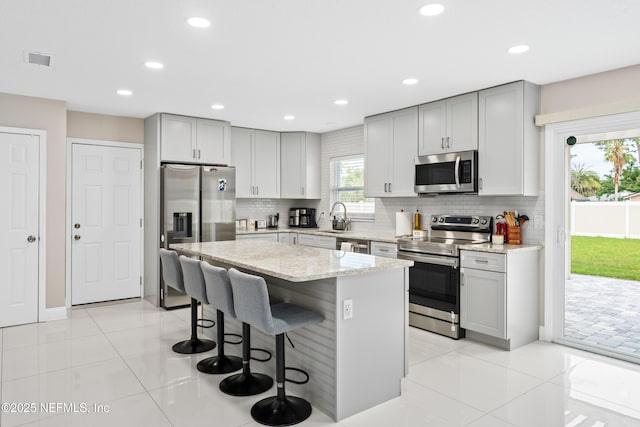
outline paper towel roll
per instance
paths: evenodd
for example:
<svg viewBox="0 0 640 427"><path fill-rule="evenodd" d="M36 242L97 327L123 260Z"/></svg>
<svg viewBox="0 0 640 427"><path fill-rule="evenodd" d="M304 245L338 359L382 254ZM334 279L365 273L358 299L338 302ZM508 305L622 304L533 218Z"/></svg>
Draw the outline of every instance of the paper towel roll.
<svg viewBox="0 0 640 427"><path fill-rule="evenodd" d="M409 212L396 212L396 228L395 235L399 237L400 236L407 236L412 234L412 214Z"/></svg>
<svg viewBox="0 0 640 427"><path fill-rule="evenodd" d="M354 250L353 243L347 242L342 242L341 245L340 250L348 252L353 252Z"/></svg>

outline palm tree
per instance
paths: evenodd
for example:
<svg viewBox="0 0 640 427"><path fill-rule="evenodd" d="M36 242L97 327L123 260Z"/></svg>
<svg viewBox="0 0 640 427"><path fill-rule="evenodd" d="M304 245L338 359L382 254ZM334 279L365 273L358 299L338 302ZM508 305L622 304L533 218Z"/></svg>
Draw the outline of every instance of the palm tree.
<svg viewBox="0 0 640 427"><path fill-rule="evenodd" d="M583 195L588 197L594 195L601 185L599 175L594 171L588 169L583 163L572 165L571 174L571 188Z"/></svg>
<svg viewBox="0 0 640 427"><path fill-rule="evenodd" d="M622 171L626 163L633 162L634 158L630 153L631 148L630 145L631 140L627 139L616 139L612 140L595 142L593 144L603 151L605 155L605 159L613 164L614 168L613 170L614 174L614 200L618 201L618 190Z"/></svg>

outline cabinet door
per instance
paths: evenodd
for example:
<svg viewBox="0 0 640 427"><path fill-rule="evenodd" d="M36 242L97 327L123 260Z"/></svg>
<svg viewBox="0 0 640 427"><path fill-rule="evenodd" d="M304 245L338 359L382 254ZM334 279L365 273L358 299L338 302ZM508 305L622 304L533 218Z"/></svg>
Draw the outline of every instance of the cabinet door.
<svg viewBox="0 0 640 427"><path fill-rule="evenodd" d="M254 175L253 184L255 187L255 196L261 198L280 198L280 134L277 132L273 132L256 130L253 148L253 165Z"/></svg>
<svg viewBox="0 0 640 427"><path fill-rule="evenodd" d="M253 132L251 129L237 128L231 128L231 165L236 167L236 198L242 198L253 197L255 191L254 190L252 174L252 156Z"/></svg>
<svg viewBox="0 0 640 427"><path fill-rule="evenodd" d="M390 172L391 176L386 197L408 197L417 196L414 190L415 184L415 158L417 154L418 136L418 107L411 108L391 113L391 129L392 143L389 155L392 160Z"/></svg>
<svg viewBox="0 0 640 427"><path fill-rule="evenodd" d="M479 195L518 195L523 194L523 160L524 127L523 118L524 86L522 81L485 90L479 92L479 150L478 155Z"/></svg>
<svg viewBox="0 0 640 427"><path fill-rule="evenodd" d="M281 133L281 198L302 198L304 195L305 180L304 182L306 156L305 149L305 134L301 132L293 133Z"/></svg>
<svg viewBox="0 0 640 427"><path fill-rule="evenodd" d="M448 151L452 152L474 150L478 150L478 94L475 92L469 94L461 95L447 100L447 132L445 141L445 145Z"/></svg>
<svg viewBox="0 0 640 427"><path fill-rule="evenodd" d="M506 274L489 271L461 268L460 300L461 304L460 311L461 327L498 338L507 339L506 320Z"/></svg>
<svg viewBox="0 0 640 427"><path fill-rule="evenodd" d="M384 197L388 195L388 185L389 181L388 177L389 159L389 125L390 117L386 114L365 118L364 125L365 157L365 170L364 191L366 197Z"/></svg>
<svg viewBox="0 0 640 427"><path fill-rule="evenodd" d="M192 163L197 161L196 156L196 141L197 137L196 118L165 114L161 114L161 142L160 153L161 161L184 162L188 162Z"/></svg>
<svg viewBox="0 0 640 427"><path fill-rule="evenodd" d="M439 154L445 152L445 141L447 134L447 109L446 100L439 101L425 104L419 106L419 141L418 154L421 155Z"/></svg>
<svg viewBox="0 0 640 427"><path fill-rule="evenodd" d="M321 140L319 134L311 133L305 133L305 168L304 177L306 184L303 193L303 198L308 199L321 199Z"/></svg>
<svg viewBox="0 0 640 427"><path fill-rule="evenodd" d="M228 123L214 120L201 119L197 119L197 151L196 155L198 163L217 164L229 164L230 160L230 127Z"/></svg>
<svg viewBox="0 0 640 427"><path fill-rule="evenodd" d="M317 245L316 236L312 235L298 233L298 244L304 246L309 246L316 247Z"/></svg>

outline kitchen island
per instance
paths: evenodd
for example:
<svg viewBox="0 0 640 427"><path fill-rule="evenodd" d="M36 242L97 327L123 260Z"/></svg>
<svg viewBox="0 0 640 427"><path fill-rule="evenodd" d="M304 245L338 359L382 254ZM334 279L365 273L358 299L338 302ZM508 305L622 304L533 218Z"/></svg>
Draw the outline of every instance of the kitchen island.
<svg viewBox="0 0 640 427"><path fill-rule="evenodd" d="M408 269L413 262L335 250L296 246L275 242L241 240L171 245L171 248L185 255L198 256L212 264L227 268L231 267L265 277L271 299L294 303L324 315L324 322L288 333L296 348L287 347L286 365L305 369L311 377L306 385L286 384L291 393L308 399L312 405L338 421L400 395L400 380L406 373L407 341ZM261 347L274 351L274 339L252 328L252 347ZM254 363L252 369L271 375L275 375L275 363ZM240 323L233 319L225 319L228 332L240 332ZM343 309L345 300L352 302L351 319ZM207 318L215 318L214 310L206 307ZM227 346L226 353L234 353L232 346Z"/></svg>

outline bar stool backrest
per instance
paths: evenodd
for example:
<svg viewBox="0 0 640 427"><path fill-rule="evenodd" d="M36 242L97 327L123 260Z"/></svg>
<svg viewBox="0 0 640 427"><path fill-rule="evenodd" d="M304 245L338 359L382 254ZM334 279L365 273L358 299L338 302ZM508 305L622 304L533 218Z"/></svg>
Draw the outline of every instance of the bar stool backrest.
<svg viewBox="0 0 640 427"><path fill-rule="evenodd" d="M206 292L204 279L199 260L190 258L185 256L180 256L179 259L182 267L185 287L187 293L191 297L205 304L209 303Z"/></svg>
<svg viewBox="0 0 640 427"><path fill-rule="evenodd" d="M229 275L233 291L235 311L238 319L253 326L270 335L274 329L274 325L266 283L263 277L247 274L239 271L233 268L229 268Z"/></svg>
<svg viewBox="0 0 640 427"><path fill-rule="evenodd" d="M204 277L207 296L210 304L225 314L235 318L234 300L232 287L228 273L226 269L212 265L202 260L201 265L202 272Z"/></svg>
<svg viewBox="0 0 640 427"><path fill-rule="evenodd" d="M164 280L167 285L184 293L185 289L183 278L183 274L178 255L175 251L173 251L161 248L159 251L162 268L162 275Z"/></svg>

